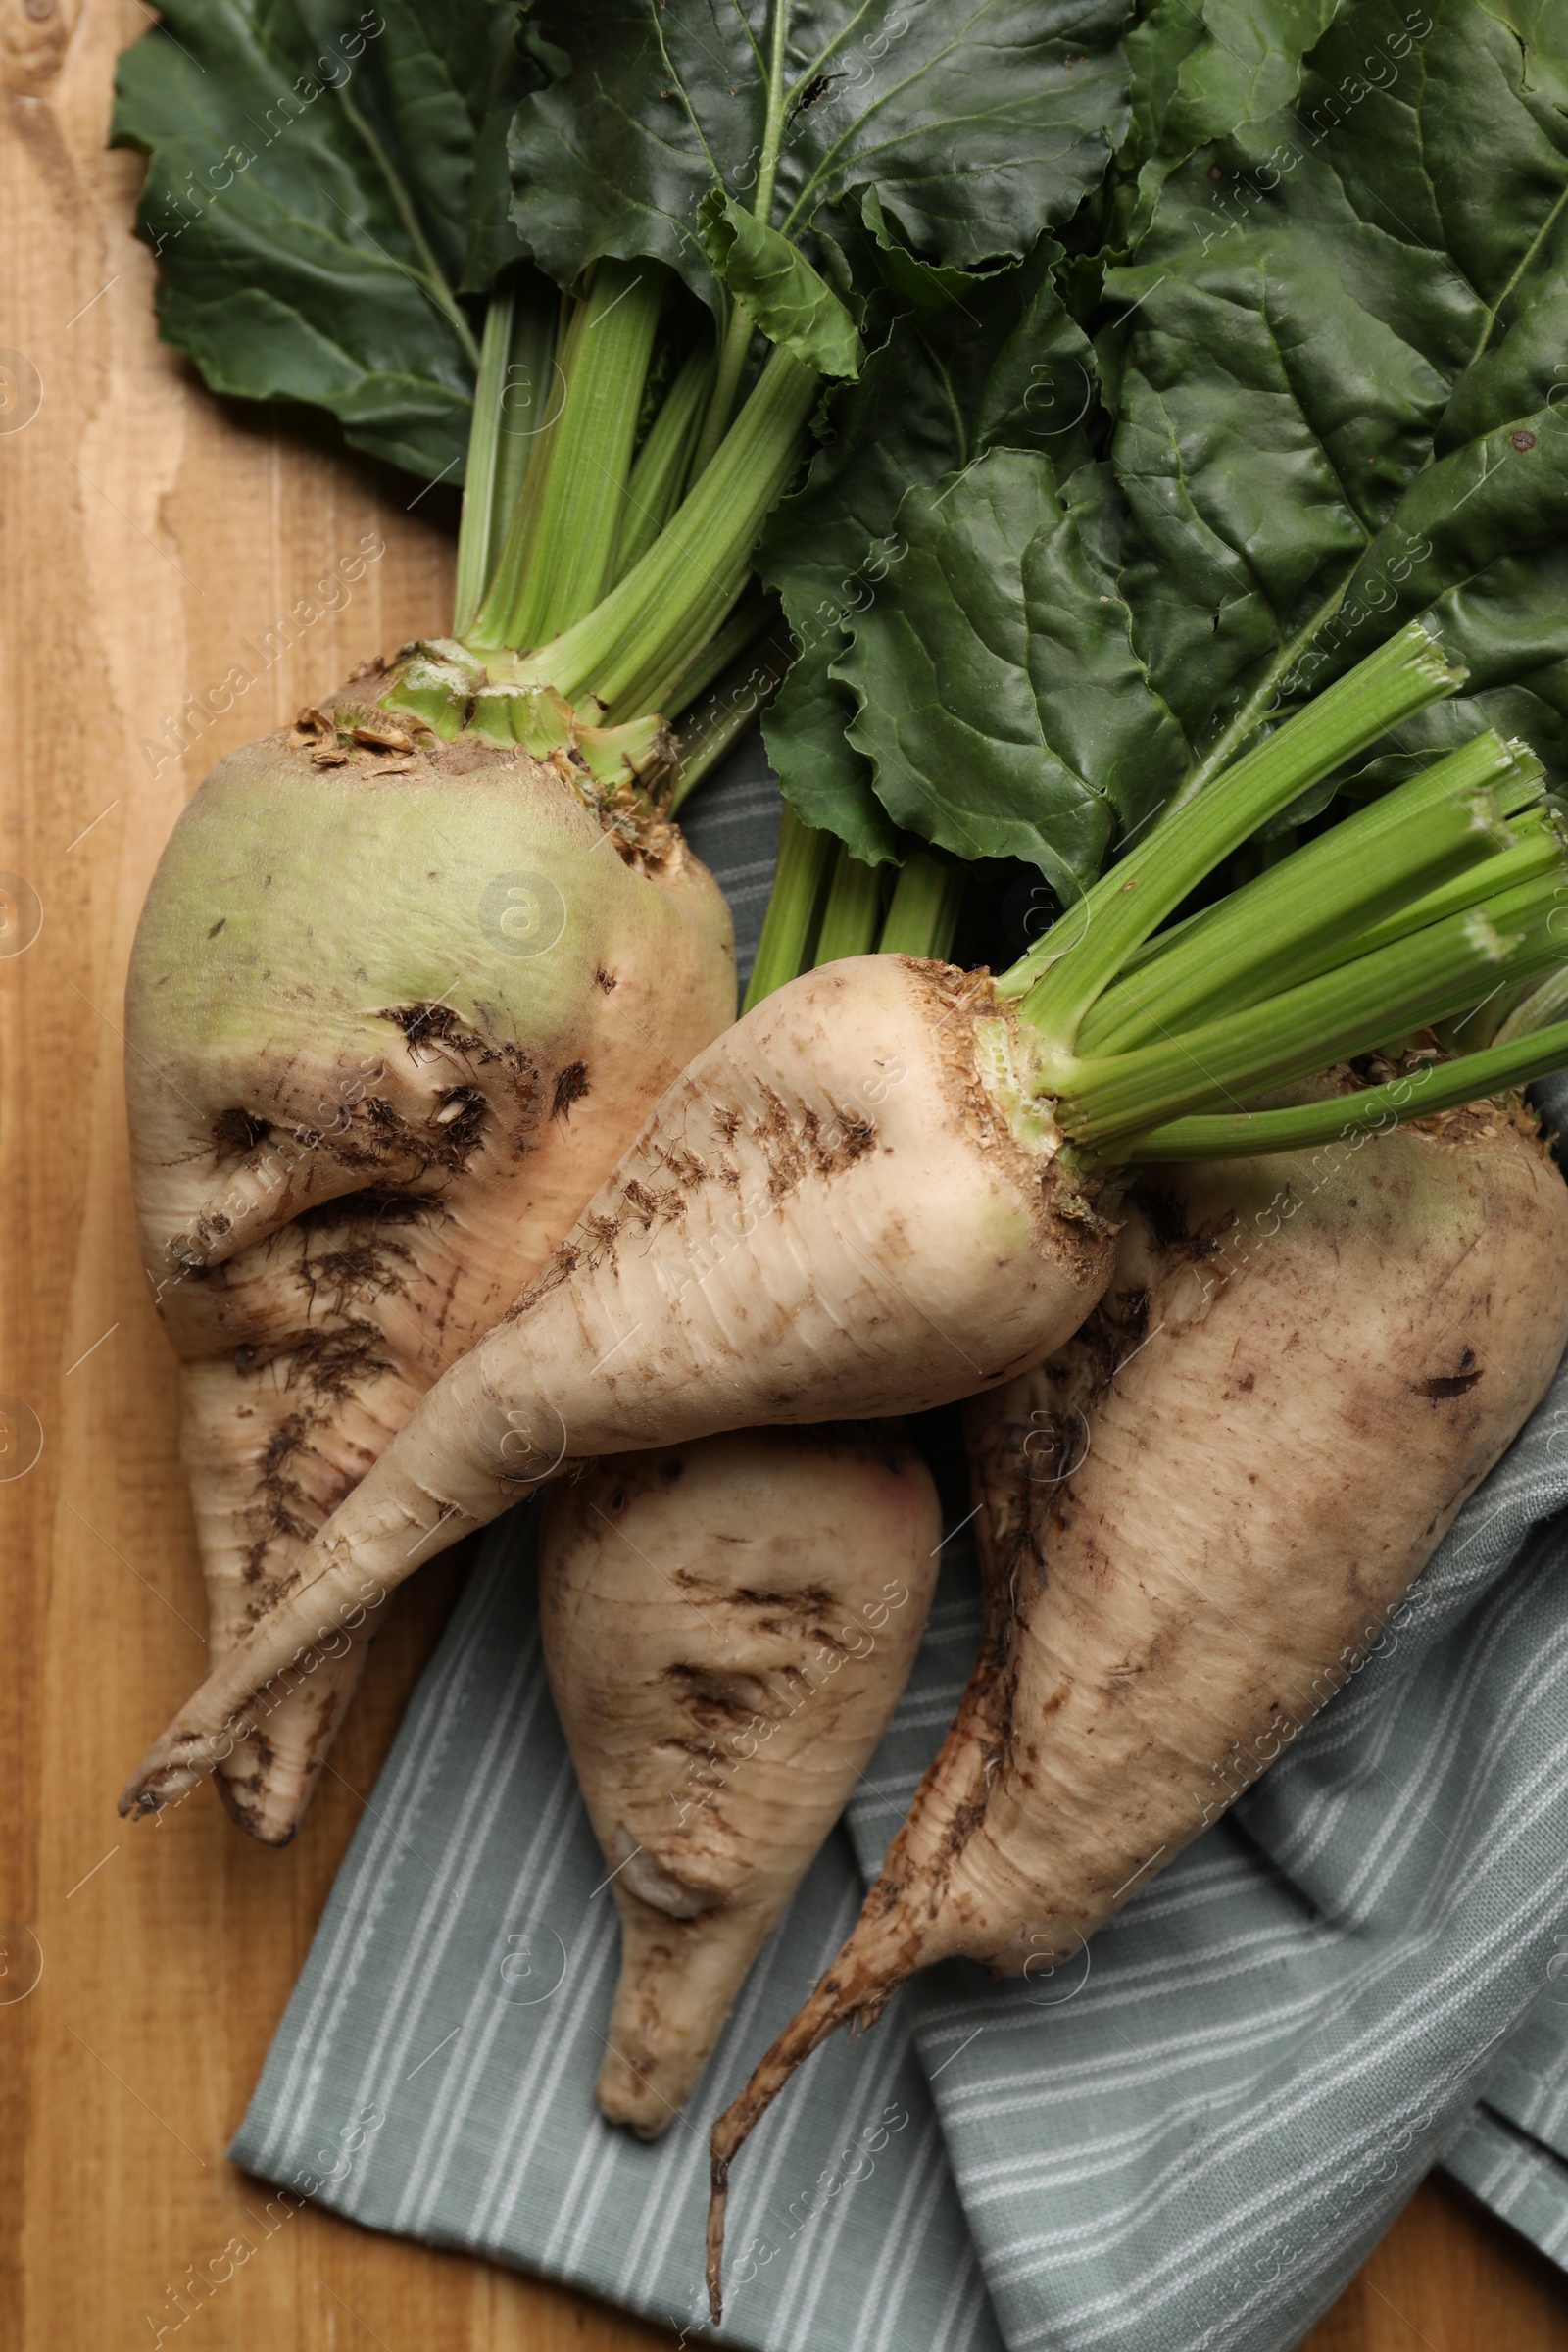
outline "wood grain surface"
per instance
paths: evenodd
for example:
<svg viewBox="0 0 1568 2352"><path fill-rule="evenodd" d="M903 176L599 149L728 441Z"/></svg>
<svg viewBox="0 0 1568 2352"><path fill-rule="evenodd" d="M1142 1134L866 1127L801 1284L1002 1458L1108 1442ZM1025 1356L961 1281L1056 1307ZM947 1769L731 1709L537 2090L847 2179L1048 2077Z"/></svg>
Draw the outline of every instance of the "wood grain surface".
<svg viewBox="0 0 1568 2352"><path fill-rule="evenodd" d="M400 1596L304 1835L281 1854L245 1841L206 1791L153 1828L120 1825L114 1798L130 1763L203 1672L202 1599L175 1452L175 1379L134 1249L123 1126L120 1000L128 945L147 880L178 808L217 754L284 721L368 656L447 619L453 503L344 454L304 419L220 404L154 336L152 261L128 234L140 163L103 149L115 55L149 20L134 0L0 0L0 217L6 224L0 310L0 457L6 550L0 927L1 1398L0 1762L7 1793L0 1924L0 2352L103 2352L175 2339L214 2352L623 2352L675 2340L559 2287L374 2234L309 2208L262 2236L266 2193L222 2156L399 1716L457 1589L456 1560L427 1569ZM1568 2281L1454 2192L1425 2185L1311 2340L1312 2352L1537 2352L1568 2344ZM268 640L316 577L368 535L385 544L345 606ZM179 2284L239 2233L258 2243L255 2256L176 2328ZM257 674L229 712L176 752L181 707L239 663Z"/></svg>

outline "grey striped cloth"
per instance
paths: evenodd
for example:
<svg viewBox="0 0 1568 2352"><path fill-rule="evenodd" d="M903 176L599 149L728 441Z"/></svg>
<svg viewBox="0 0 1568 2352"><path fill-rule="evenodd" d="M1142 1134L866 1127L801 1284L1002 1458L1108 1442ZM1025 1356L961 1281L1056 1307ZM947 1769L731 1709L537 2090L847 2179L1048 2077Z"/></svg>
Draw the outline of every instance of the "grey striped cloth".
<svg viewBox="0 0 1568 2352"><path fill-rule="evenodd" d="M1435 2162L1558 2259L1568 2262L1568 1457L1567 1375L1478 1493L1363 1669L1249 1796L1153 1882L1058 1980L1022 1986L951 1963L905 1990L869 2036L834 2039L803 2070L737 2163L731 2198L725 2341L791 2352L1273 2352L1298 2342ZM577 1794L539 1661L526 1508L494 1528L366 1811L231 2153L238 2164L368 2225L562 2276L694 2336L708 2332L701 2280L707 2126L834 1952L956 1703L979 1628L967 1537L956 1535L911 1686L855 1801L755 1971L682 2122L651 2148L605 2127L591 2100L618 1957L612 1898ZM695 811L691 829L754 942L770 872L771 787L753 754Z"/></svg>

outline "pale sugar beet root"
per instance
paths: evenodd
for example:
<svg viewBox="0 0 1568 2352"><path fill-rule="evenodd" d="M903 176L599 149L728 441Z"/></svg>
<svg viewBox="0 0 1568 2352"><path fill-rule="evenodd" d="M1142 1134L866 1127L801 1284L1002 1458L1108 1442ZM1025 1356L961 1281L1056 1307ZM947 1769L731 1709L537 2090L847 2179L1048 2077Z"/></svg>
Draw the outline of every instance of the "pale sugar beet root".
<svg viewBox="0 0 1568 2352"><path fill-rule="evenodd" d="M596 2097L606 2117L653 2139L673 2121L713 2046L751 1964L851 1796L904 1689L929 1609L941 1541L941 1509L929 1471L895 1426L868 1424L743 1432L601 1462L546 1496L539 1550L540 1602L546 1669L620 1916L622 1965Z"/></svg>
<svg viewBox="0 0 1568 2352"><path fill-rule="evenodd" d="M1494 1102L1428 1120L1350 1152L1152 1171L1130 1198L1113 1279L1097 1312L1055 1357L967 1407L987 1612L985 1642L958 1712L850 1937L810 1997L714 2128L709 2282L717 2314L727 2172L735 2153L795 2068L841 2024L872 2025L897 1985L936 1960L963 1953L1009 1977L1075 1960L1096 1929L1211 1820L1320 1707L1380 1631L1468 1496L1541 1399L1568 1341L1568 1193L1527 1111Z"/></svg>
<svg viewBox="0 0 1568 2352"><path fill-rule="evenodd" d="M678 1070L734 1017L733 939L722 895L674 828L600 793L564 753L549 762L468 739L448 744L348 689L321 714L227 757L181 815L154 878L136 939L126 996L127 1076L134 1183L145 1266L183 1367L181 1446L207 1585L215 1664L263 1619L312 1540L435 1381L494 1322L540 1267ZM220 1769L220 1788L235 1820L268 1843L292 1836L364 1659L364 1638L321 1666Z"/></svg>
<svg viewBox="0 0 1568 2352"><path fill-rule="evenodd" d="M825 965L777 991L693 1060L514 1312L446 1374L297 1563L287 1595L182 1710L121 1799L125 1812L148 1810L189 1785L265 1720L279 1694L318 1668L325 1645L423 1560L574 1460L667 1445L728 1429L906 1414L997 1385L1059 1346L1094 1304L1111 1268L1114 1242L1088 1186L1057 1165L1058 1133L1049 1119L1017 1116L1012 1070L1022 1033L984 978L896 955Z"/></svg>
<svg viewBox="0 0 1568 2352"><path fill-rule="evenodd" d="M1109 1269L1109 1234L1095 1202L1118 1165L1279 1150L1477 1101L1568 1059L1568 1020L1531 1028L1427 1071L1367 1087L1358 1105L1309 1102L1259 1113L1234 1107L1477 1007L1556 968L1564 849L1532 753L1484 731L1366 811L1295 851L1257 890L1245 884L1145 955L1159 926L1263 822L1399 719L1450 692L1463 674L1411 623L1285 720L1136 844L1000 982L901 955L848 956L790 981L692 1061L506 1323L456 1363L296 1563L270 1614L218 1669L155 1749L122 1801L143 1811L221 1759L237 1729L269 1735L240 1710L264 1689L268 1702L416 1564L576 1459L676 1443L725 1429L899 1415L997 1386L1063 1345L1096 1301ZM1196 939L1200 964L1219 944L1239 1002L1172 1034L1147 1035L1162 957L1179 974ZM1447 877L1434 888L1420 846L1443 825ZM1383 937L1360 881L1373 859ZM1284 924L1296 962L1270 960ZM453 1003L432 985L411 1002Z"/></svg>

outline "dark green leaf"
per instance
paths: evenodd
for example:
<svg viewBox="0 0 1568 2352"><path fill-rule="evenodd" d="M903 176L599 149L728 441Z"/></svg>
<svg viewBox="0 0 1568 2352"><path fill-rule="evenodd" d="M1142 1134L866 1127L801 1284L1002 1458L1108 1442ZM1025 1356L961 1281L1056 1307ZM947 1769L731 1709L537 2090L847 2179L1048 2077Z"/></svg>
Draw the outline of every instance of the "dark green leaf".
<svg viewBox="0 0 1568 2352"><path fill-rule="evenodd" d="M869 251L872 267L884 285L919 315L941 312L972 292L976 292L995 271L973 272L951 265L931 264L907 252L889 228L877 189L873 185L862 192L860 210L862 223L871 241Z"/></svg>
<svg viewBox="0 0 1568 2352"><path fill-rule="evenodd" d="M1470 677L1461 706L1437 706L1425 718L1453 710L1453 719L1494 726L1502 734L1524 737L1541 757L1559 785L1568 778L1568 540L1560 540L1527 559L1494 561L1478 580L1442 598L1433 610L1433 620L1441 635L1469 665Z"/></svg>
<svg viewBox="0 0 1568 2352"><path fill-rule="evenodd" d="M851 739L874 766L876 794L895 820L962 854L1013 850L1060 880L1082 880L1181 780L1234 753L1271 714L1333 675L1402 620L1422 612L1472 673L1467 690L1396 733L1390 749L1405 758L1490 723L1528 736L1558 776L1568 775L1568 83L1564 19L1528 0L1445 0L1440 22L1390 0L1355 0L1303 69L1300 104L1208 148L1167 178L1135 266L1110 271L1101 351L1118 489L1105 468L1000 453L949 482L906 494L893 528L909 546L878 603L849 616L854 640L831 666L858 698Z"/></svg>
<svg viewBox="0 0 1568 2352"><path fill-rule="evenodd" d="M896 821L964 858L1013 856L1036 863L1066 896L1094 879L1116 833L1134 829L1159 807L1185 766L1183 738L1149 685L1135 653L1102 530L1105 482L1093 465L1060 483L1048 458L1006 449L994 451L937 488L910 491L900 508L899 530L906 543L894 594L857 616L853 645L836 667L859 703L851 737L874 765L876 794Z"/></svg>
<svg viewBox="0 0 1568 2352"><path fill-rule="evenodd" d="M1168 180L1136 266L1110 273L1107 290L1121 320L1120 420L1113 451L1138 532L1123 583L1152 678L1182 721L1195 757L1302 681L1326 676L1410 612L1432 610L1460 656L1493 566L1505 564L1515 610L1533 566L1548 635L1550 550L1568 527L1567 417L1548 412L1568 345L1568 85L1561 58L1529 48L1530 12L1450 0L1433 18L1390 0L1361 0L1338 19L1308 65L1298 106L1195 159Z"/></svg>
<svg viewBox="0 0 1568 2352"><path fill-rule="evenodd" d="M1342 0L1157 0L1124 41L1132 76L1132 127L1126 155L1131 163L1155 168L1154 193L1162 173L1204 144L1269 115L1296 98L1302 60L1331 24Z"/></svg>
<svg viewBox="0 0 1568 2352"><path fill-rule="evenodd" d="M847 736L855 706L849 694L830 674L829 662L840 649L840 612L824 598L820 614L808 613L795 624L796 659L761 725L769 758L791 804L806 822L834 833L863 861L872 865L898 859L898 835L873 788L871 765L858 754Z"/></svg>
<svg viewBox="0 0 1568 2352"><path fill-rule="evenodd" d="M697 227L707 256L728 291L770 342L783 345L824 376L853 379L858 374L863 355L858 334L848 311L797 247L715 186L700 201Z"/></svg>
<svg viewBox="0 0 1568 2352"><path fill-rule="evenodd" d="M489 0L487 53L466 90L468 113L474 124L473 161L467 203L467 237L458 290L484 294L493 284L501 270L522 258L522 244L511 217L512 188L508 144L511 120L521 97L544 78L540 68L520 41L515 10L504 0ZM443 18L450 23L450 9L443 9Z"/></svg>
<svg viewBox="0 0 1568 2352"><path fill-rule="evenodd" d="M505 158L506 128L519 99L542 76L517 49L521 9L511 0L376 0L373 11L361 0L295 0L298 11L317 48L330 54L364 16L386 29L368 42L358 71L339 96L402 195L399 211L412 214L449 285L486 291L497 269L522 252L509 218L511 192ZM485 171L476 172L476 139L487 132ZM470 252L482 254L490 267L470 274Z"/></svg>
<svg viewBox="0 0 1568 2352"><path fill-rule="evenodd" d="M962 295L941 312L901 319L884 345L869 355L859 383L837 392L828 411L830 434L800 493L782 502L767 527L758 564L764 579L778 589L799 650L795 665L763 725L770 754L790 800L805 819L837 832L860 858L875 862L896 855L896 834L871 786L871 766L847 738L854 699L830 674L858 613L895 592L902 541L894 528L901 503L911 486L931 485L998 444L1061 451L1068 470L1087 454L1081 430L1093 397L1090 349L1054 291L1049 245L1025 264L986 279L964 278Z"/></svg>
<svg viewBox="0 0 1568 2352"><path fill-rule="evenodd" d="M112 140L150 156L137 224L161 261L160 320L164 337L191 355L214 389L246 397L310 402L337 416L349 441L420 474L462 481L473 376L473 335L454 289L481 283L519 248L507 220L499 143L505 120L534 70L518 58L514 0L170 0L162 20L122 57Z"/></svg>
<svg viewBox="0 0 1568 2352"><path fill-rule="evenodd" d="M784 130L768 222L797 241L814 224L837 236L858 224L860 194L875 188L886 223L904 246L959 269L1029 252L1044 227L1068 218L1099 177L1126 123L1126 71L1115 38L1128 12L1126 0L777 0L787 8ZM596 255L656 256L669 262L715 308L719 290L696 227L697 205L715 185L740 204L755 205L767 110L770 0L739 0L721 10L645 0L606 0L551 27L572 57L569 77L523 102L511 138L518 224L528 249L559 281L569 284Z"/></svg>

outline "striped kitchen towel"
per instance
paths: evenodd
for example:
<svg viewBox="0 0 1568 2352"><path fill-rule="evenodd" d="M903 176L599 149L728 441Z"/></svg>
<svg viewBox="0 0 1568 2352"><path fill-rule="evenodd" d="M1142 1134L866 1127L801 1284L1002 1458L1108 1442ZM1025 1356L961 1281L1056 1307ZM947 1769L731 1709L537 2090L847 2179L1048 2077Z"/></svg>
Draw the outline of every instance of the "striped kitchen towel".
<svg viewBox="0 0 1568 2352"><path fill-rule="evenodd" d="M1360 1672L1256 1788L1096 1937L1085 1959L1047 1983L997 1984L960 1962L906 1987L872 2034L832 2040L803 2071L737 2164L731 2200L725 2341L810 2352L1272 2352L1296 2344L1436 2162L1552 2254L1568 2262L1568 1372L1474 1498ZM493 1529L357 1832L231 2154L245 2167L368 2225L565 2277L695 2337L707 2332L701 2281L707 2125L831 1957L956 1702L978 1632L972 1555L956 1534L915 1675L856 1800L757 1967L682 2121L651 2148L605 2127L591 2101L617 1961L614 1912L542 1676L525 1507ZM695 811L691 830L754 942L767 886L776 797L753 752Z"/></svg>

